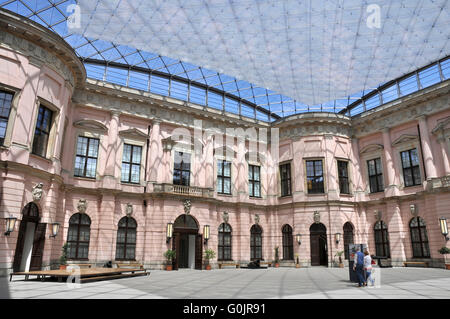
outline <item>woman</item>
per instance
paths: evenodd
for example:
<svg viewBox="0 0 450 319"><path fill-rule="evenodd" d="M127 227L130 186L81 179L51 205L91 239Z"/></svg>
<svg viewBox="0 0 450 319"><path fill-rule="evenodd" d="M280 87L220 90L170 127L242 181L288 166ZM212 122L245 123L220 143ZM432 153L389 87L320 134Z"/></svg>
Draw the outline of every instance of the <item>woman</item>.
<svg viewBox="0 0 450 319"><path fill-rule="evenodd" d="M372 259L370 255L369 254L368 250L365 250L364 253L364 262L365 280L366 280L364 285L367 286L367 280L370 280L372 286L374 285L374 281L371 276L372 270Z"/></svg>

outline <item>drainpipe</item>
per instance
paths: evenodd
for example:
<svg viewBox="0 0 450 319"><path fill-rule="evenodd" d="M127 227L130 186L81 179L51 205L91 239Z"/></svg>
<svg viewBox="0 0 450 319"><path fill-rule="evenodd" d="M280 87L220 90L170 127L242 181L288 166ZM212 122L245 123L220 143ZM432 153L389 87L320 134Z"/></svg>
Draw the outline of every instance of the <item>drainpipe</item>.
<svg viewBox="0 0 450 319"><path fill-rule="evenodd" d="M427 174L426 165L425 165L423 152L422 141L421 137L420 128L418 124L417 127L419 140L419 144L421 156L422 164L424 172L424 180L427 180Z"/></svg>
<svg viewBox="0 0 450 319"><path fill-rule="evenodd" d="M150 144L150 139L151 125L148 126L148 131L146 145L146 153L144 167L144 172L145 177L144 179L145 183L144 188L144 195L146 194L147 188L147 179L148 175L147 168L148 160L148 156ZM143 201L144 207L147 207L147 202L145 198L144 199Z"/></svg>

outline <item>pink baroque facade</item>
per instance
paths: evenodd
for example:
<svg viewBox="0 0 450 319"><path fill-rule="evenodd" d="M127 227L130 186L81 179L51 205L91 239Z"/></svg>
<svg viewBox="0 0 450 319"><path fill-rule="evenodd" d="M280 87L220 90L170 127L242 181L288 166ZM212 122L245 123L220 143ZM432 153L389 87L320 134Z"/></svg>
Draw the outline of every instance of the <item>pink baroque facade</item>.
<svg viewBox="0 0 450 319"><path fill-rule="evenodd" d="M303 267L319 265L335 266L337 251L344 251L347 243L365 243L372 254L390 259L393 265L402 267L405 261L425 261L434 267L443 267L445 262L438 249L450 245L441 234L439 218L450 218L450 81L445 81L391 102L353 118L332 113L309 113L294 115L268 124L170 98L86 78L86 71L70 46L59 37L29 20L2 11L0 22L0 105L3 109L0 154L0 224L5 230L7 217L17 218L15 229L8 236L0 235L0 274L12 271L58 267L62 245L68 242L70 262L103 265L106 261L139 262L150 268L161 269L165 262L163 254L168 248L177 250L176 267L201 268L204 263L203 252L209 247L217 253L211 263L214 268L223 263L245 264L254 259L271 262L277 246L282 265L293 266L297 259ZM53 222L61 225L57 237L50 237ZM173 236L168 240L166 228L173 223ZM206 242L204 234L206 224L210 230L210 237ZM177 139L182 132L189 138ZM231 132L224 139L219 133Z"/></svg>

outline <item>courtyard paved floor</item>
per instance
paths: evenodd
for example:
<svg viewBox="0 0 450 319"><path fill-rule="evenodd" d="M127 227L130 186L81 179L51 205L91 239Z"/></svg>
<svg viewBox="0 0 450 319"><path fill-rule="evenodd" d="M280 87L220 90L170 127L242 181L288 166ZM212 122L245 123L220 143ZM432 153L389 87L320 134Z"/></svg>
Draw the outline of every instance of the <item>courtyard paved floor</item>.
<svg viewBox="0 0 450 319"><path fill-rule="evenodd" d="M183 270L169 272L163 271L152 271L149 277L137 277L80 284L78 288L70 286L66 283L31 281L25 281L19 277L15 277L12 282L8 282L6 277L0 278L0 298L57 298L70 299L99 298L116 299L168 298L191 299L199 298L208 299L284 298L307 299L333 298L348 299L362 298L379 299L394 298L409 299L414 298L435 299L450 298L450 271L441 269L404 268L376 269L377 273L375 287L359 288L348 280L349 276L348 269L314 267L297 269L293 268L273 268L257 270L241 269L227 269L207 271Z"/></svg>

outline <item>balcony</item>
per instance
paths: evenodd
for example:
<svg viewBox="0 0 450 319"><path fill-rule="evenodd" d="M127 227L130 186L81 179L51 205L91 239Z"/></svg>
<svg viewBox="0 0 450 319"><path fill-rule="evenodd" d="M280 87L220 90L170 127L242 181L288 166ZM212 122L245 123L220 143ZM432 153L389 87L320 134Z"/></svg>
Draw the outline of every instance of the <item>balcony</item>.
<svg viewBox="0 0 450 319"><path fill-rule="evenodd" d="M153 188L153 192L156 193L174 194L179 195L194 197L203 197L212 198L214 195L214 189L197 187L195 186L191 186L177 185L164 183L162 184L154 184Z"/></svg>
<svg viewBox="0 0 450 319"><path fill-rule="evenodd" d="M450 187L450 174L449 176L445 176L437 178L434 178L430 180L431 187L429 188L433 189L446 188Z"/></svg>

